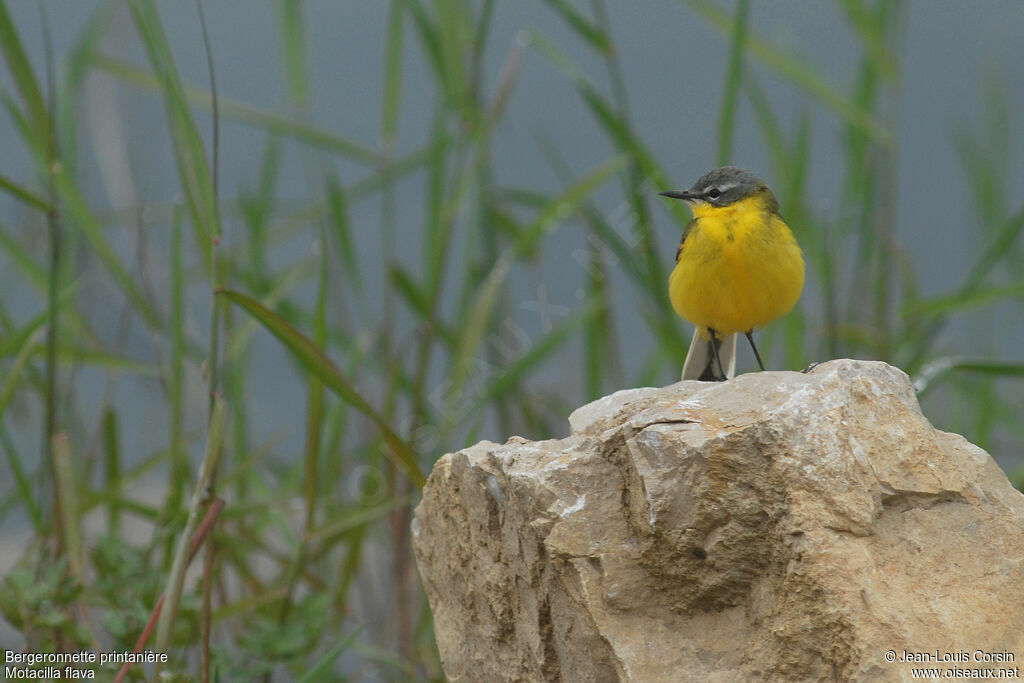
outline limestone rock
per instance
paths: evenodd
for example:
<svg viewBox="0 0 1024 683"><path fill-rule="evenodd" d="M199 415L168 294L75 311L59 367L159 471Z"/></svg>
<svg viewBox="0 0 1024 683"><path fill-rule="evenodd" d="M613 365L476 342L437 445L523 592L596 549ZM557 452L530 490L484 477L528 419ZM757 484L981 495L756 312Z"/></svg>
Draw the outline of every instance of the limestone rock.
<svg viewBox="0 0 1024 683"><path fill-rule="evenodd" d="M957 435L938 431L923 417L907 375L883 363L842 360L822 364L809 373L754 372L723 383L682 382L663 388L622 391L577 410L570 418L572 433L567 439L531 442L515 437L503 445L485 442L444 457L434 467L413 522L415 555L433 611L436 635L447 676L453 681L568 681L911 680L911 666L1018 667L1024 655L1024 500L986 453ZM1010 653L1016 660L1007 664L887 662L886 651L898 653Z"/></svg>

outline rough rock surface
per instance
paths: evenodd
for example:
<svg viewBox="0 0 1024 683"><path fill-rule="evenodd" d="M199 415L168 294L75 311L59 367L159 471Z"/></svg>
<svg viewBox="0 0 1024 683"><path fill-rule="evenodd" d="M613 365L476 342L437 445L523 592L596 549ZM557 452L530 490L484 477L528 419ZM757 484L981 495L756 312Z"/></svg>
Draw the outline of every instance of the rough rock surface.
<svg viewBox="0 0 1024 683"><path fill-rule="evenodd" d="M572 433L567 439L531 442L515 437L503 445L485 442L443 457L433 469L413 523L415 553L434 616L435 630L446 673L452 681L580 681L911 680L911 666L1015 667L1024 659L1024 500L986 453L957 435L938 431L923 417L907 375L883 363L842 360L822 364L809 373L775 372L747 374L725 383L681 382L664 388L624 390L578 409L570 418ZM886 651L956 655L968 662L920 664L886 661ZM1016 661L1003 664L973 662L975 651L1009 653Z"/></svg>

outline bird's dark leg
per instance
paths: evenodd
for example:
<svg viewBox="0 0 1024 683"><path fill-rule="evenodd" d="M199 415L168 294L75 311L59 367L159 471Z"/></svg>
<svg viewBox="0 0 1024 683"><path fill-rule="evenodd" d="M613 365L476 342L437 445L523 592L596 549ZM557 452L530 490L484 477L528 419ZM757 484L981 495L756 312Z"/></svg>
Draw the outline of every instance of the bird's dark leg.
<svg viewBox="0 0 1024 683"><path fill-rule="evenodd" d="M719 377L719 381L725 381L727 378L722 365L719 354L719 342L716 338L715 331L709 328L708 330L710 337L711 348L712 348L714 358L718 368Z"/></svg>
<svg viewBox="0 0 1024 683"><path fill-rule="evenodd" d="M752 334L752 330L745 333L745 335L749 342L753 350L754 354L759 366L761 371L765 371L765 368L763 364L755 344Z"/></svg>

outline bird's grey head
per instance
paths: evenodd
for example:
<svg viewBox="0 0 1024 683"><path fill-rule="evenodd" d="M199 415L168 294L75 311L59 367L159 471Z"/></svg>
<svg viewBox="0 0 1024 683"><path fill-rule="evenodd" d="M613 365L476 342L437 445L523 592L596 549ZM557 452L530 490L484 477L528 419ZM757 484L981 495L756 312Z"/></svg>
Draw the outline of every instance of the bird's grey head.
<svg viewBox="0 0 1024 683"><path fill-rule="evenodd" d="M721 167L709 172L696 181L688 190L676 192L661 192L665 196L692 201L702 201L716 206L723 207L761 191L768 189L764 181L750 171L734 167Z"/></svg>

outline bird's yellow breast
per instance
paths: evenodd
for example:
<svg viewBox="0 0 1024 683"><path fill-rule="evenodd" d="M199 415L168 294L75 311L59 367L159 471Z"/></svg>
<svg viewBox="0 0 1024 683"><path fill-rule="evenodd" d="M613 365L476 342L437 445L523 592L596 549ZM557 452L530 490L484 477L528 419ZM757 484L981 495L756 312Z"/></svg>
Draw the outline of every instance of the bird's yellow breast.
<svg viewBox="0 0 1024 683"><path fill-rule="evenodd" d="M738 332L744 332L763 327L776 318L790 311L800 297L804 281L804 264L801 251L787 225L771 207L770 197L758 194L721 208L701 202L694 205L694 216L669 281L670 298L677 313L697 326L706 338L708 328L713 329L719 338Z"/></svg>

